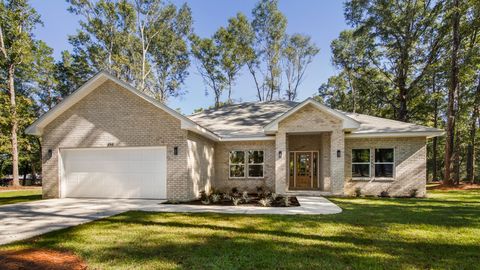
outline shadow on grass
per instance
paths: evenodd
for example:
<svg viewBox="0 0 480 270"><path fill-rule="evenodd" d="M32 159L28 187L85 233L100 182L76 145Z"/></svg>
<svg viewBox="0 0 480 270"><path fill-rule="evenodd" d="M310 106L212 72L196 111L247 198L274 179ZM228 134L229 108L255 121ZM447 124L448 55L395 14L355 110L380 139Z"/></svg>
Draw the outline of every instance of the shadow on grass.
<svg viewBox="0 0 480 270"><path fill-rule="evenodd" d="M0 197L0 205L12 204L21 202L25 202L37 200L41 200L42 199L42 195L19 195L21 196L7 197Z"/></svg>

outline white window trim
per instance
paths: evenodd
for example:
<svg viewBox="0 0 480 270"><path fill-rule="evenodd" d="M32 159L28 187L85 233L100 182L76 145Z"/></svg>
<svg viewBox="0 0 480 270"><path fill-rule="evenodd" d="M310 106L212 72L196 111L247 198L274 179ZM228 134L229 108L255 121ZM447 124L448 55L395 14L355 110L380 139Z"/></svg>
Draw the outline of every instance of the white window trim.
<svg viewBox="0 0 480 270"><path fill-rule="evenodd" d="M246 178L247 162L246 158L247 160L246 154L244 150L232 150L228 152L229 168L228 173L229 171L229 179L242 179ZM243 152L244 154L244 162L242 163L232 163L230 157L230 156L232 152ZM244 167L244 175L243 177L233 176L231 174L231 167L232 165L236 166L240 166L239 165Z"/></svg>
<svg viewBox="0 0 480 270"><path fill-rule="evenodd" d="M396 154L395 147L381 147L379 148L374 148L373 155L374 158L373 159L374 175L374 179L379 180L392 180L396 178L396 164L395 166L396 158ZM375 151L378 149L392 149L393 151L393 161L391 162L376 162L375 153ZM375 175L376 167L375 169L376 164L391 164L392 166L392 177L378 177Z"/></svg>
<svg viewBox="0 0 480 270"><path fill-rule="evenodd" d="M228 171L229 179L264 179L265 177L265 150L261 149L249 149L247 150L231 150L227 153L229 153L228 157L229 161L229 167ZM248 162L249 156L248 152L250 151L262 151L263 153L263 163L250 163ZM262 165L262 177L250 177L249 174L249 165ZM244 163L231 163L230 156L231 151L232 152L244 152ZM237 165L244 166L244 175L243 177L239 177L231 176L231 166L233 165Z"/></svg>
<svg viewBox="0 0 480 270"><path fill-rule="evenodd" d="M352 179L356 179L354 180L361 179L368 179L372 177L371 169L372 165L371 152L371 148L352 148L351 159L351 165ZM355 150L368 150L369 152L369 162L353 162L353 151ZM358 164L359 165L368 165L368 167L369 171L368 176L353 176L353 166Z"/></svg>

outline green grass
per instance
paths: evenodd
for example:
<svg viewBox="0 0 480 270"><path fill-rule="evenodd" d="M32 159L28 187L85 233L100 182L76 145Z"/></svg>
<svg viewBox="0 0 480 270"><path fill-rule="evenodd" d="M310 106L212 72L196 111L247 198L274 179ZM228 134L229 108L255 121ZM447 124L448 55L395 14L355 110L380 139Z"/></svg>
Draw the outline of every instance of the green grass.
<svg viewBox="0 0 480 270"><path fill-rule="evenodd" d="M25 189L27 190L5 191L0 192L0 205L11 204L42 199L42 193L41 189L31 189L29 190Z"/></svg>
<svg viewBox="0 0 480 270"><path fill-rule="evenodd" d="M72 228L47 234L31 240L13 244L3 248L49 248L72 251L86 260L90 268L99 269L293 269L480 269L480 191L429 192L429 199L330 198L344 209L342 214L319 216L303 216L192 214L130 212Z"/></svg>

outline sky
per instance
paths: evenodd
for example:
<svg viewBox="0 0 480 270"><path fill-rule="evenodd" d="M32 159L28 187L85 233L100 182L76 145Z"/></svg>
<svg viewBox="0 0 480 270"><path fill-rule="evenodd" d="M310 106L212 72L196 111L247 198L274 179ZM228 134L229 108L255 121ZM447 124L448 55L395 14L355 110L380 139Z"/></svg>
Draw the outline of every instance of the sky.
<svg viewBox="0 0 480 270"><path fill-rule="evenodd" d="M280 0L279 7L288 20L287 34L299 33L311 36L313 42L320 48L320 52L307 69L305 78L299 89L299 101L312 96L317 93L318 87L337 72L331 63L330 42L337 37L341 31L348 28L343 15L343 1L337 0ZM31 0L31 4L41 16L44 26L39 26L34 33L37 38L43 40L54 49L55 59L60 60L61 51L73 49L68 42L68 36L75 34L79 26L80 17L67 12L68 4L63 0ZM239 11L251 18L251 12L257 1L253 0L173 0L172 2L179 5L187 2L191 8L194 21L194 32L201 37L211 37L218 28L227 24L229 18L235 16ZM168 106L175 109L179 108L183 114L191 114L195 108L204 108L214 104L214 98L212 94L206 95L206 87L198 71L194 61L188 70L190 74L182 89L188 93L178 98L173 98L168 101ZM245 68L241 73L233 89L233 97L236 102L256 101L256 89L251 76Z"/></svg>

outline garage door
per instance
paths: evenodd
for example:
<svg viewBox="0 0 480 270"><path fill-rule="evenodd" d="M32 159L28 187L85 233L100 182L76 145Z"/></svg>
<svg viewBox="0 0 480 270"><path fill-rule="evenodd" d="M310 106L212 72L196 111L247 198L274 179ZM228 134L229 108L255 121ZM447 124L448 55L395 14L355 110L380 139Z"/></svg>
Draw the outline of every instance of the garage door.
<svg viewBox="0 0 480 270"><path fill-rule="evenodd" d="M148 148L99 148L61 149L62 184L62 197L118 198L150 198L161 199L166 198L166 151L165 147L156 147Z"/></svg>

